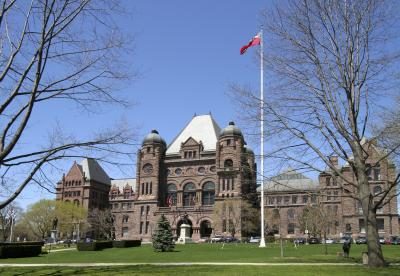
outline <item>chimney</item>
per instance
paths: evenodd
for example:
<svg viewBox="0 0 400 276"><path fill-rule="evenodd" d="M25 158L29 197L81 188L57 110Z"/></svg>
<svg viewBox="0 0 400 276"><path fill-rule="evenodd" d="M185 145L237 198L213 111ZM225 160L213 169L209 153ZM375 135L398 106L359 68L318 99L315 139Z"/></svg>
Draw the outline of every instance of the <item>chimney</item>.
<svg viewBox="0 0 400 276"><path fill-rule="evenodd" d="M334 156L329 156L329 161L332 166L337 168L338 166L338 156L332 155Z"/></svg>

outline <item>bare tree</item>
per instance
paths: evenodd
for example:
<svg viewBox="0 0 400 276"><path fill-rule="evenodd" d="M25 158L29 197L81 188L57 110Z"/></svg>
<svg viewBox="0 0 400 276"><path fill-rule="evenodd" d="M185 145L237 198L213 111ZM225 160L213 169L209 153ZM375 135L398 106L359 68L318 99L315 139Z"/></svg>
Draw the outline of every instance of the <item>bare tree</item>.
<svg viewBox="0 0 400 276"><path fill-rule="evenodd" d="M104 238L109 240L113 238L113 234L115 234L114 229L120 226L122 224L117 221L114 221L114 217L109 209L100 210L102 209L94 209L90 211L89 210L88 222L90 225L90 230L93 234L96 239L100 238Z"/></svg>
<svg viewBox="0 0 400 276"><path fill-rule="evenodd" d="M372 135L373 116L384 106L388 106L394 84L393 72L398 72L399 53L396 45L399 27L397 17L398 5L395 1L375 0L358 1L346 0L309 0L293 1L289 0L279 4L273 11L264 14L266 48L264 56L269 76L264 112L270 152L266 154L272 161L268 164L279 164L283 162L297 170L321 172L328 166L344 186L352 187L349 195L360 201L367 226L369 267L378 267L386 265L378 239L376 211L379 206L390 200L396 193L399 176L389 183L376 201L368 182L368 173L369 143L365 143L364 136ZM248 122L257 122L259 117L257 109L261 100L247 88L234 87L235 97ZM351 179L345 177L340 169L329 162L330 155L337 155L342 161L347 163L355 176ZM399 147L398 143L383 151L380 157L372 166L387 158Z"/></svg>
<svg viewBox="0 0 400 276"><path fill-rule="evenodd" d="M213 216L213 224L214 232L229 233L233 238L239 231L243 237L244 236L255 231L258 226L258 219L259 217L257 211L248 201L240 199L226 199L222 201L215 202Z"/></svg>
<svg viewBox="0 0 400 276"><path fill-rule="evenodd" d="M10 237L10 241L11 241L13 237L11 237L12 231L13 233L13 227L14 229L17 222L17 221L22 213L22 208L15 204L11 204L7 206L7 207L0 210L0 218L1 240L3 241L7 241Z"/></svg>
<svg viewBox="0 0 400 276"><path fill-rule="evenodd" d="M52 104L60 101L66 104L70 102L75 104L83 111L98 110L101 105L107 103L128 104L115 91L117 87L115 81L123 81L129 77L124 51L128 39L122 36L114 19L118 6L116 1L88 0L34 0L30 1L12 0L2 0L0 4L0 85L1 89L0 100L0 160L1 194L0 209L11 203L30 182L42 185L47 182L44 169L55 165L56 161L64 158L93 155L93 151L103 151L102 158L107 155L104 151L113 152L118 151L115 146L127 143L130 133L120 127L101 132L95 131L93 137L84 139L63 133L62 128L50 130L48 140L33 135L29 130L31 119L40 110L44 110Z"/></svg>

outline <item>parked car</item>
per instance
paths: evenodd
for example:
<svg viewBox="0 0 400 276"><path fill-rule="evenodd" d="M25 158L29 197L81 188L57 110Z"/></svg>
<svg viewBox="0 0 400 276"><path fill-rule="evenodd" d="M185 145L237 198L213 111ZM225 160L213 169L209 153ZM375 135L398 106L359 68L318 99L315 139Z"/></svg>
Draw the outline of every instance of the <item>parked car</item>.
<svg viewBox="0 0 400 276"><path fill-rule="evenodd" d="M394 240L393 238L392 245L400 245L400 237L396 237Z"/></svg>
<svg viewBox="0 0 400 276"><path fill-rule="evenodd" d="M320 240L319 239L315 237L312 237L308 240L309 244L319 244L320 242Z"/></svg>
<svg viewBox="0 0 400 276"><path fill-rule="evenodd" d="M358 237L355 242L357 243L355 244L366 244L367 242L367 241L366 237Z"/></svg>
<svg viewBox="0 0 400 276"><path fill-rule="evenodd" d="M261 239L260 237L251 237L249 241L249 243L260 243Z"/></svg>
<svg viewBox="0 0 400 276"><path fill-rule="evenodd" d="M344 243L353 243L353 239L351 237L346 236L342 237L339 241L339 243L343 244Z"/></svg>
<svg viewBox="0 0 400 276"><path fill-rule="evenodd" d="M223 238L225 237L218 235L215 236L211 238L211 243L214 243L221 242L225 239Z"/></svg>
<svg viewBox="0 0 400 276"><path fill-rule="evenodd" d="M381 244L385 244L385 240L384 237L379 237L379 243Z"/></svg>
<svg viewBox="0 0 400 276"><path fill-rule="evenodd" d="M322 240L322 243L325 244L334 244L335 242L333 239L329 238L325 239L327 240Z"/></svg>
<svg viewBox="0 0 400 276"><path fill-rule="evenodd" d="M201 238L196 242L201 243L205 243L210 242L210 238L208 237L203 237Z"/></svg>
<svg viewBox="0 0 400 276"><path fill-rule="evenodd" d="M225 237L224 240L224 242L229 243L241 242L236 238L234 237Z"/></svg>
<svg viewBox="0 0 400 276"><path fill-rule="evenodd" d="M397 244L397 241L398 237L396 236L391 236L385 240L385 244L389 244L389 245L393 244Z"/></svg>
<svg viewBox="0 0 400 276"><path fill-rule="evenodd" d="M306 239L301 237L294 239L294 243L299 244L305 244L306 243Z"/></svg>

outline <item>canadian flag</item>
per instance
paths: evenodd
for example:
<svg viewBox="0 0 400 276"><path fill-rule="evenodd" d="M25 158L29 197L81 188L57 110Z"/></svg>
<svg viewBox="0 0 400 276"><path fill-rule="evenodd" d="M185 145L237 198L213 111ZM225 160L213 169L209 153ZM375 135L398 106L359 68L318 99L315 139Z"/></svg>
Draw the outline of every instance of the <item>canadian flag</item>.
<svg viewBox="0 0 400 276"><path fill-rule="evenodd" d="M251 39L247 45L243 46L240 50L240 54L242 55L246 52L248 48L253 46L260 45L261 43L261 33L259 32L258 34Z"/></svg>
<svg viewBox="0 0 400 276"><path fill-rule="evenodd" d="M172 196L168 196L167 199L167 203L168 207L171 207L173 203L173 201Z"/></svg>

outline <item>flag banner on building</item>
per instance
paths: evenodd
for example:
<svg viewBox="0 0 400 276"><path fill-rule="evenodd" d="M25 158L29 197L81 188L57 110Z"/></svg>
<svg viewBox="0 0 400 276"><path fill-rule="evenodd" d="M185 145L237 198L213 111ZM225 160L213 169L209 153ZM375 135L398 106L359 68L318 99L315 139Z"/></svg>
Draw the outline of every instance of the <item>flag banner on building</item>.
<svg viewBox="0 0 400 276"><path fill-rule="evenodd" d="M168 207L171 207L173 204L172 196L168 196L167 199L167 203Z"/></svg>
<svg viewBox="0 0 400 276"><path fill-rule="evenodd" d="M261 33L259 33L251 39L247 45L243 46L240 50L240 54L242 55L246 52L248 48L253 46L260 45L261 43Z"/></svg>

